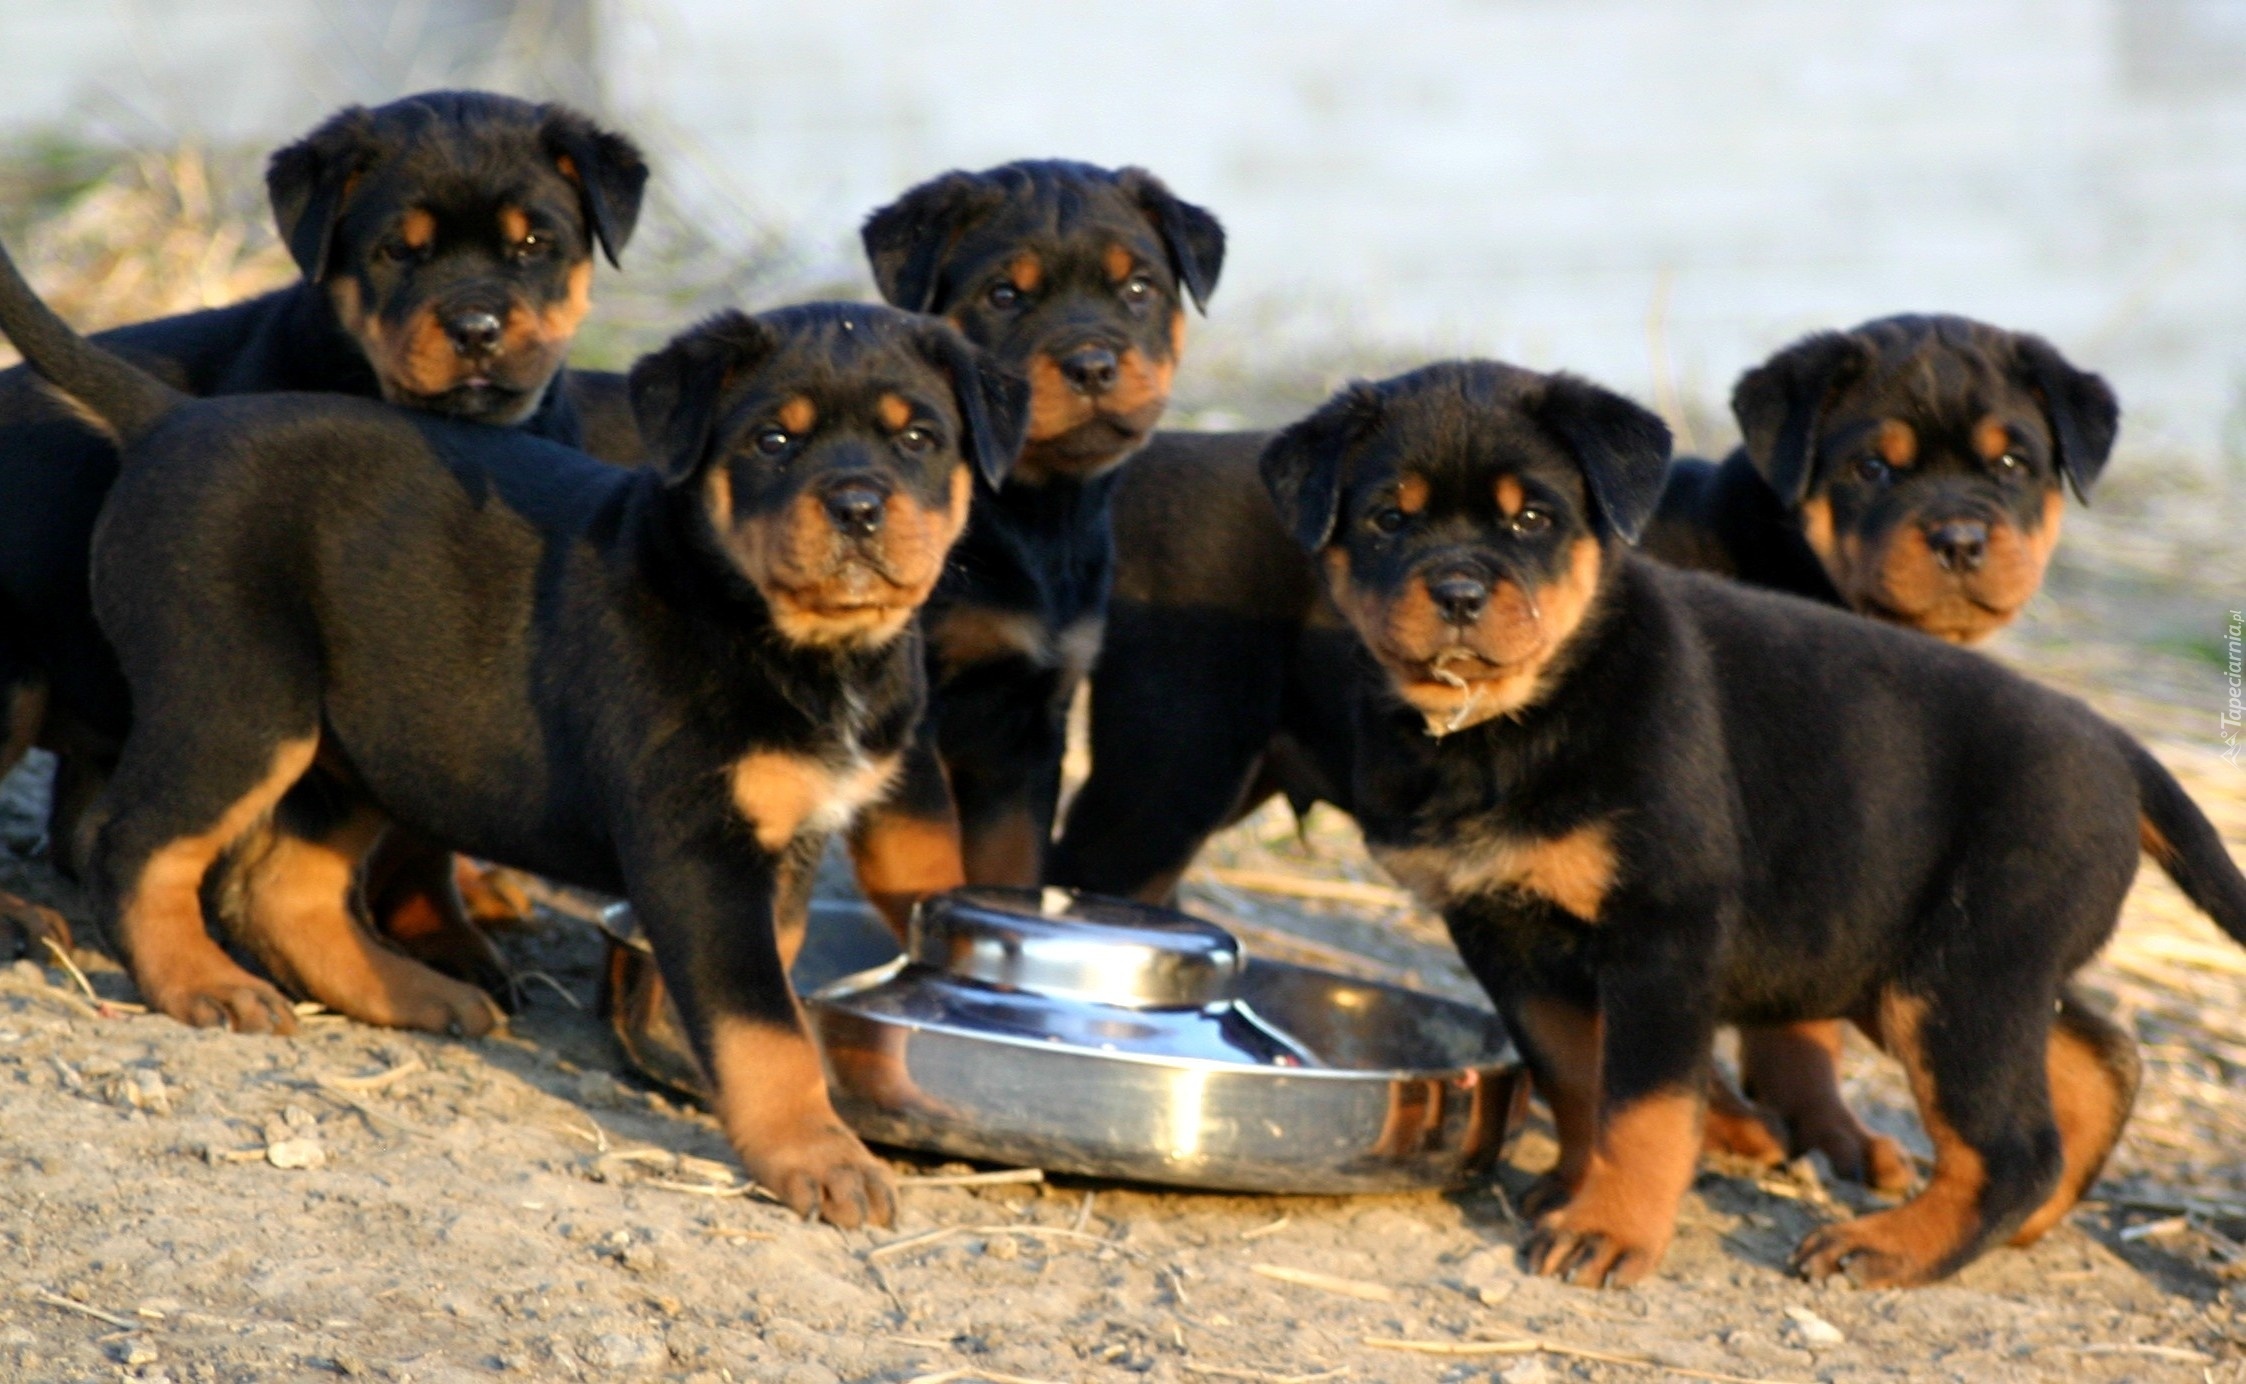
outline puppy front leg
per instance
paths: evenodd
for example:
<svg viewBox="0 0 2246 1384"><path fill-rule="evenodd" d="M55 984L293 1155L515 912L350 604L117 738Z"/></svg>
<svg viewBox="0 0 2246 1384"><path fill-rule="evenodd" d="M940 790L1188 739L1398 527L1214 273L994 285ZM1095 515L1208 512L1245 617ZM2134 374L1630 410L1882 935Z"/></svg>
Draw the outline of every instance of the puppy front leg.
<svg viewBox="0 0 2246 1384"><path fill-rule="evenodd" d="M1704 1066L1713 1027L1710 1006L1697 1002L1697 979L1636 965L1599 976L1597 1109L1588 1148L1573 1151L1572 1187L1565 1203L1539 1217L1524 1254L1533 1271L1585 1286L1622 1286L1637 1282L1657 1268L1672 1238L1680 1200L1691 1185L1698 1156L1704 1104Z"/></svg>
<svg viewBox="0 0 2246 1384"><path fill-rule="evenodd" d="M818 1215L843 1228L894 1222L894 1193L889 1171L844 1124L833 1108L820 1056L786 976L776 910L785 876L782 859L734 838L697 850L675 851L628 872L631 896L700 1061L715 1087L713 1105L727 1136L751 1177L802 1216Z"/></svg>

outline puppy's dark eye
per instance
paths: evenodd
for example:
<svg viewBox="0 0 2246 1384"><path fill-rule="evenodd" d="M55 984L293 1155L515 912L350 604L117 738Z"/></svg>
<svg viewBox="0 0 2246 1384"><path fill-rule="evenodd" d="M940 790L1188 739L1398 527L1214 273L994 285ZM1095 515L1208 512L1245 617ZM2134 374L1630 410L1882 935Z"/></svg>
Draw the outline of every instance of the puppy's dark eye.
<svg viewBox="0 0 2246 1384"><path fill-rule="evenodd" d="M1404 510L1392 506L1373 512L1368 521L1374 529L1385 534L1392 534L1401 530L1408 522L1409 517Z"/></svg>
<svg viewBox="0 0 2246 1384"><path fill-rule="evenodd" d="M421 255L422 251L401 237L393 237L384 241L378 246L377 253L385 260L402 263L418 259Z"/></svg>
<svg viewBox="0 0 2246 1384"><path fill-rule="evenodd" d="M1010 310L1020 305L1024 294L1016 286L1008 282L1001 282L991 286L986 295L990 305L1001 310Z"/></svg>
<svg viewBox="0 0 2246 1384"><path fill-rule="evenodd" d="M2008 478L2023 474L2026 469L2026 461L2016 453L2008 452L1998 457L1992 464L1999 476Z"/></svg>
<svg viewBox="0 0 2246 1384"><path fill-rule="evenodd" d="M509 253L518 260L529 260L543 257L551 247L551 241L547 236L533 232L513 243L509 248Z"/></svg>
<svg viewBox="0 0 2246 1384"><path fill-rule="evenodd" d="M913 425L905 429L897 435L897 443L904 451L915 454L924 453L936 446L937 440L935 433L925 426Z"/></svg>
<svg viewBox="0 0 2246 1384"><path fill-rule="evenodd" d="M1121 287L1120 296L1126 305L1133 308L1144 307L1154 300L1156 294L1155 285L1149 275L1135 275Z"/></svg>
<svg viewBox="0 0 2246 1384"><path fill-rule="evenodd" d="M770 428L759 432L754 439L754 445L759 452L766 455L777 455L787 450L793 439L785 430Z"/></svg>
<svg viewBox="0 0 2246 1384"><path fill-rule="evenodd" d="M1553 524L1552 516L1544 510L1527 506L1509 520L1509 526L1516 534L1533 535L1547 531Z"/></svg>
<svg viewBox="0 0 2246 1384"><path fill-rule="evenodd" d="M1877 456L1865 455L1855 462L1855 471L1859 478L1869 483L1879 484L1885 482L1892 472L1885 460Z"/></svg>

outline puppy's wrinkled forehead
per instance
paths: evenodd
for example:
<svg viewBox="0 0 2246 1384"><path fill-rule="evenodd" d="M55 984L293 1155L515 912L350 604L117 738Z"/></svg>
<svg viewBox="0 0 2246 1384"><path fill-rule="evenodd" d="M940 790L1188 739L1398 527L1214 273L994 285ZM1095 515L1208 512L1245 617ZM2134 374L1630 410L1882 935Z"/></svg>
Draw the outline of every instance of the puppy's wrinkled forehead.
<svg viewBox="0 0 2246 1384"><path fill-rule="evenodd" d="M736 377L736 406L745 407L774 391L846 395L874 386L912 385L940 397L950 382L926 357L912 336L911 319L889 310L818 308L784 308L762 315L775 330L776 344L770 354Z"/></svg>
<svg viewBox="0 0 2246 1384"><path fill-rule="evenodd" d="M2004 369L2013 357L2009 342L2001 333L1963 319L1907 319L1876 322L1859 329L1856 334L1871 350L1856 393L1909 400L1927 413L1960 413L1989 406L1998 396L2018 392L2021 386Z"/></svg>
<svg viewBox="0 0 2246 1384"><path fill-rule="evenodd" d="M1353 469L1352 483L1381 483L1406 475L1425 483L1428 504L1481 511L1495 494L1494 483L1500 475L1532 476L1564 494L1581 497L1583 473L1573 455L1522 404L1542 387L1541 376L1509 366L1431 376L1417 386L1392 394L1383 412L1386 425L1367 440Z"/></svg>
<svg viewBox="0 0 2246 1384"><path fill-rule="evenodd" d="M973 270L994 259L1010 259L1026 251L1064 260L1094 259L1110 245L1121 244L1151 264L1162 264L1165 250L1154 225L1112 177L1070 176L1064 170L1005 168L992 175L1005 188L1005 198L963 233L946 260L954 273Z"/></svg>

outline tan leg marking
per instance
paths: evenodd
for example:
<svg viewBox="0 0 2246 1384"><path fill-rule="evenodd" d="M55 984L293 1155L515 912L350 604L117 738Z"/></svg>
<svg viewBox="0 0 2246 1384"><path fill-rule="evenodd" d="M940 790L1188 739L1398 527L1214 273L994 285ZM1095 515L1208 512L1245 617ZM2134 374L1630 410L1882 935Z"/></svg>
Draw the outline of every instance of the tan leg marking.
<svg viewBox="0 0 2246 1384"><path fill-rule="evenodd" d="M2047 1076L2054 1119L2060 1134L2063 1159L2061 1177L2051 1197L2025 1221L2009 1243L2018 1246L2032 1244L2069 1213L2096 1179L2124 1127L2135 1097L2137 1071L2116 1072L2107 1055L2071 1023L2068 1009L2064 1007L2047 1046ZM2113 1030L2112 1041L2126 1044L2126 1036Z"/></svg>
<svg viewBox="0 0 2246 1384"><path fill-rule="evenodd" d="M452 856L454 884L470 919L482 928L520 928L532 922L535 916L531 900L518 872L501 866L482 864L466 856Z"/></svg>
<svg viewBox="0 0 2246 1384"><path fill-rule="evenodd" d="M1867 1130L1846 1105L1839 1090L1839 1065L1845 1037L1839 1020L1775 1026L1748 1026L1741 1029L1741 1074L1749 1094L1778 1113L1787 1125L1791 1153L1823 1152L1838 1175L1892 1194L1907 1190L1914 1174L1898 1142Z"/></svg>
<svg viewBox="0 0 2246 1384"><path fill-rule="evenodd" d="M351 910L352 882L359 862L387 826L378 814L368 809L326 840L315 841L279 833L270 834L257 858L245 864L246 924L244 939L277 976L332 1009L365 1023L471 1036L489 1033L501 1020L496 1006L480 989L446 977L386 947L358 923Z"/></svg>
<svg viewBox="0 0 2246 1384"><path fill-rule="evenodd" d="M926 896L962 886L967 880L963 846L958 826L950 817L935 819L877 808L869 811L849 841L859 887L900 941L905 937L913 906Z"/></svg>
<svg viewBox="0 0 2246 1384"><path fill-rule="evenodd" d="M716 1111L725 1132L752 1178L806 1218L816 1214L843 1228L894 1222L891 1174L842 1123L832 1107L822 1066L814 1045L801 1030L721 1015L714 1023L711 1038Z"/></svg>
<svg viewBox="0 0 2246 1384"><path fill-rule="evenodd" d="M198 895L204 878L215 858L273 809L287 789L311 767L318 744L317 735L278 744L266 776L202 834L178 838L153 852L128 890L118 918L118 938L139 987L153 1008L198 1028L224 1024L242 1032L294 1032L295 1012L278 990L236 965L210 938Z"/></svg>
<svg viewBox="0 0 2246 1384"><path fill-rule="evenodd" d="M1923 1000L1890 991L1881 1001L1879 1012L1880 1041L1905 1067L1926 1130L1935 1150L1935 1167L1926 1187L1902 1206L1819 1229L1806 1238L1793 1256L1796 1269L1810 1279L1846 1271L1860 1287L1901 1287L1927 1282L1955 1268L1953 1261L1981 1228L1981 1197L1988 1181L1985 1160L1955 1130L1941 1112L1920 1039L1926 1006Z"/></svg>
<svg viewBox="0 0 2246 1384"><path fill-rule="evenodd" d="M974 826L963 826L964 871L967 883L1035 888L1042 882L1042 867L1046 843L1031 814L1025 809L1010 809L993 820Z"/></svg>
<svg viewBox="0 0 2246 1384"><path fill-rule="evenodd" d="M1693 1178L1699 1150L1701 1101L1698 1091L1656 1093L1604 1113L1579 1186L1565 1204L1540 1217L1530 1251L1535 1272L1590 1286L1624 1286L1641 1280L1658 1266L1674 1234L1678 1207Z"/></svg>
<svg viewBox="0 0 2246 1384"><path fill-rule="evenodd" d="M1774 1168L1786 1162L1786 1147L1763 1118L1759 1111L1718 1072L1711 1071L1708 1079L1707 1104L1703 1125L1703 1151L1710 1155L1740 1160L1759 1168Z"/></svg>

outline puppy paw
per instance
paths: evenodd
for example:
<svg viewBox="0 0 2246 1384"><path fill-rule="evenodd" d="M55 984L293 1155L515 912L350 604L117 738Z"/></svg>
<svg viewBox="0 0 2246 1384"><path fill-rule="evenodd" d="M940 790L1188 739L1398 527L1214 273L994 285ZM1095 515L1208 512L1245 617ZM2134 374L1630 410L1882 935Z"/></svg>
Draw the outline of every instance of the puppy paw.
<svg viewBox="0 0 2246 1384"><path fill-rule="evenodd" d="M1907 1154L1895 1139L1859 1128L1808 1130L1800 1142L1804 1151L1822 1152L1838 1176L1886 1194L1899 1194L1908 1191L1914 1180L1914 1171Z"/></svg>
<svg viewBox="0 0 2246 1384"><path fill-rule="evenodd" d="M67 921L55 910L12 895L0 893L0 963L25 958L44 963L50 961L53 954L46 944L50 943L67 951L73 943Z"/></svg>
<svg viewBox="0 0 2246 1384"><path fill-rule="evenodd" d="M1703 1123L1703 1153L1710 1156L1739 1161L1756 1168L1775 1168L1787 1162L1787 1147L1757 1113L1743 1102L1734 1104L1711 1101Z"/></svg>
<svg viewBox="0 0 2246 1384"><path fill-rule="evenodd" d="M839 1228L854 1229L867 1224L886 1226L894 1224L895 1198L893 1176L850 1130L836 1123L810 1130L780 1146L742 1152L743 1161L753 1179L806 1219L820 1217Z"/></svg>
<svg viewBox="0 0 2246 1384"><path fill-rule="evenodd" d="M417 992L402 1009L395 1025L455 1037L483 1037L504 1024L504 1015L490 996L478 987L432 973L420 982Z"/></svg>
<svg viewBox="0 0 2246 1384"><path fill-rule="evenodd" d="M1622 1287L1640 1282L1659 1265L1674 1231L1670 1225L1648 1225L1642 1216L1619 1214L1596 1205L1586 1205L1579 1199L1542 1216L1522 1252L1530 1271L1583 1287Z"/></svg>
<svg viewBox="0 0 2246 1384"><path fill-rule="evenodd" d="M151 1005L160 1012L192 1027L205 1028L226 1027L238 1033L284 1035L295 1033L298 1021L292 1005L274 986L236 969L232 975L216 974L194 981L143 986Z"/></svg>
<svg viewBox="0 0 2246 1384"><path fill-rule="evenodd" d="M1791 1269L1800 1276L1813 1281L1843 1274L1859 1288L1905 1287L1926 1283L1944 1275L1945 1266L1902 1213L1908 1212L1908 1206L1897 1211L1883 1212L1823 1227L1804 1238L1791 1257Z"/></svg>

